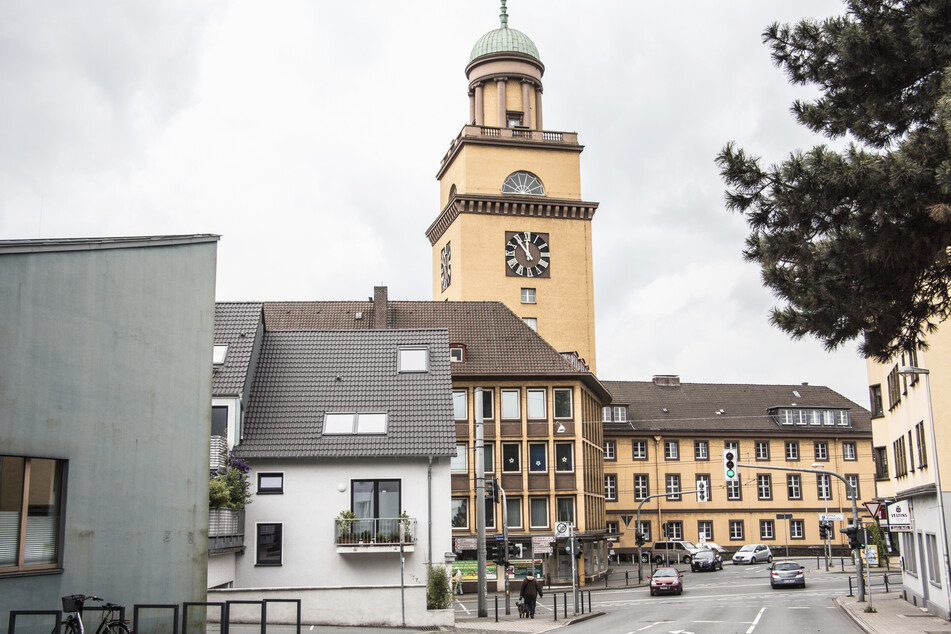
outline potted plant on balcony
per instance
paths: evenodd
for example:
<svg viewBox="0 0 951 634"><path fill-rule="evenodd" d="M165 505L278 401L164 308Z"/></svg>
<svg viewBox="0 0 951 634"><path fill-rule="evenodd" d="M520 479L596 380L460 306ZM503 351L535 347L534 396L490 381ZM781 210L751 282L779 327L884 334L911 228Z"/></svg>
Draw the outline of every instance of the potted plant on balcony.
<svg viewBox="0 0 951 634"><path fill-rule="evenodd" d="M356 540L353 534L353 523L356 518L355 513L347 508L338 513L337 517L338 523L338 543L355 543Z"/></svg>
<svg viewBox="0 0 951 634"><path fill-rule="evenodd" d="M406 510L403 510L399 516L399 540L401 543L410 541L411 533L411 521Z"/></svg>

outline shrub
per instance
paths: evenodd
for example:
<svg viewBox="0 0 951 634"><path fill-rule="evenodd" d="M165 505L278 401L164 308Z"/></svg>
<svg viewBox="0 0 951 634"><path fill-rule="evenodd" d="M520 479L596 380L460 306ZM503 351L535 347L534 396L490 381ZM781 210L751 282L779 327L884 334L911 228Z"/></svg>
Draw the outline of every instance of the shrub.
<svg viewBox="0 0 951 634"><path fill-rule="evenodd" d="M438 565L432 565L428 568L427 579L427 609L446 609L452 606L453 597L450 580L450 576L447 567Z"/></svg>

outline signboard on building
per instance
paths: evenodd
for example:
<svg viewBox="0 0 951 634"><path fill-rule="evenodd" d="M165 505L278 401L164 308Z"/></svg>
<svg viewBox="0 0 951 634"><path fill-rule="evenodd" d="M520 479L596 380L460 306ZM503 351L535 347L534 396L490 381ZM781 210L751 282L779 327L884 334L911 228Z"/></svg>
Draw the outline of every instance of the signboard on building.
<svg viewBox="0 0 951 634"><path fill-rule="evenodd" d="M868 565L873 566L879 566L878 549L876 545L866 545L863 552L864 560Z"/></svg>
<svg viewBox="0 0 951 634"><path fill-rule="evenodd" d="M551 536L532 536L532 549L535 554L552 554L552 544L555 540L555 538Z"/></svg>
<svg viewBox="0 0 951 634"><path fill-rule="evenodd" d="M912 532L912 524L908 500L901 500L887 505L886 511L889 530L893 532Z"/></svg>

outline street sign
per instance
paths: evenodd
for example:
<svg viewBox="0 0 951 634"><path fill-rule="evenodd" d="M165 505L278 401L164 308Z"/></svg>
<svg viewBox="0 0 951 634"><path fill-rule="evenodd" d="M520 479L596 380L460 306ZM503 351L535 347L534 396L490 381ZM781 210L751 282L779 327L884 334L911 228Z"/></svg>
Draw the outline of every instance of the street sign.
<svg viewBox="0 0 951 634"><path fill-rule="evenodd" d="M793 515L791 514L776 514L776 519L780 520L791 519L792 519Z"/></svg>
<svg viewBox="0 0 951 634"><path fill-rule="evenodd" d="M819 521L844 521L844 513L819 513Z"/></svg>
<svg viewBox="0 0 951 634"><path fill-rule="evenodd" d="M877 546L873 545L866 545L863 553L866 563L871 566L875 566L879 565L878 555L878 551Z"/></svg>
<svg viewBox="0 0 951 634"><path fill-rule="evenodd" d="M866 502L862 504L867 510L872 517L878 519L882 516L880 515L883 505L882 503L878 502Z"/></svg>
<svg viewBox="0 0 951 634"><path fill-rule="evenodd" d="M629 527L630 523L634 516L630 515L622 515L621 518L625 525L625 527Z"/></svg>
<svg viewBox="0 0 951 634"><path fill-rule="evenodd" d="M477 538L473 537L455 537L456 551L460 552L466 550L475 550L477 547Z"/></svg>
<svg viewBox="0 0 951 634"><path fill-rule="evenodd" d="M570 529L570 523L566 522L557 522L555 525L555 537L563 537L568 536Z"/></svg>
<svg viewBox="0 0 951 634"><path fill-rule="evenodd" d="M555 538L551 536L532 536L532 548L534 553L539 554L543 553L548 554L552 554L552 544L555 540Z"/></svg>
<svg viewBox="0 0 951 634"><path fill-rule="evenodd" d="M912 532L912 525L909 505L907 500L902 500L887 505L887 518L889 530L893 532Z"/></svg>

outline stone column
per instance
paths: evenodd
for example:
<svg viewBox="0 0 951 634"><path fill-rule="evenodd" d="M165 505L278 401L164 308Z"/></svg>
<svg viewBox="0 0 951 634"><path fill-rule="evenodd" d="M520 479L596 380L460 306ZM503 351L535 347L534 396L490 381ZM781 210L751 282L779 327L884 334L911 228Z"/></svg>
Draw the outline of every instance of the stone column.
<svg viewBox="0 0 951 634"><path fill-rule="evenodd" d="M469 115L468 124L475 124L475 95L473 90L468 91L469 103Z"/></svg>
<svg viewBox="0 0 951 634"><path fill-rule="evenodd" d="M543 121L542 98L542 89L540 86L536 88L535 96L536 100L536 127L539 131L543 130Z"/></svg>
<svg viewBox="0 0 951 634"><path fill-rule="evenodd" d="M507 127L506 114L506 90L507 78L504 77L496 79L498 98L497 100L498 104L498 127L503 128Z"/></svg>
<svg viewBox="0 0 951 634"><path fill-rule="evenodd" d="M522 95L523 125L530 128L533 126L532 112L530 94L530 81L524 78L521 83Z"/></svg>
<svg viewBox="0 0 951 634"><path fill-rule="evenodd" d="M484 118L483 83L481 82L476 83L474 88L475 92L475 124L479 126L484 125Z"/></svg>

